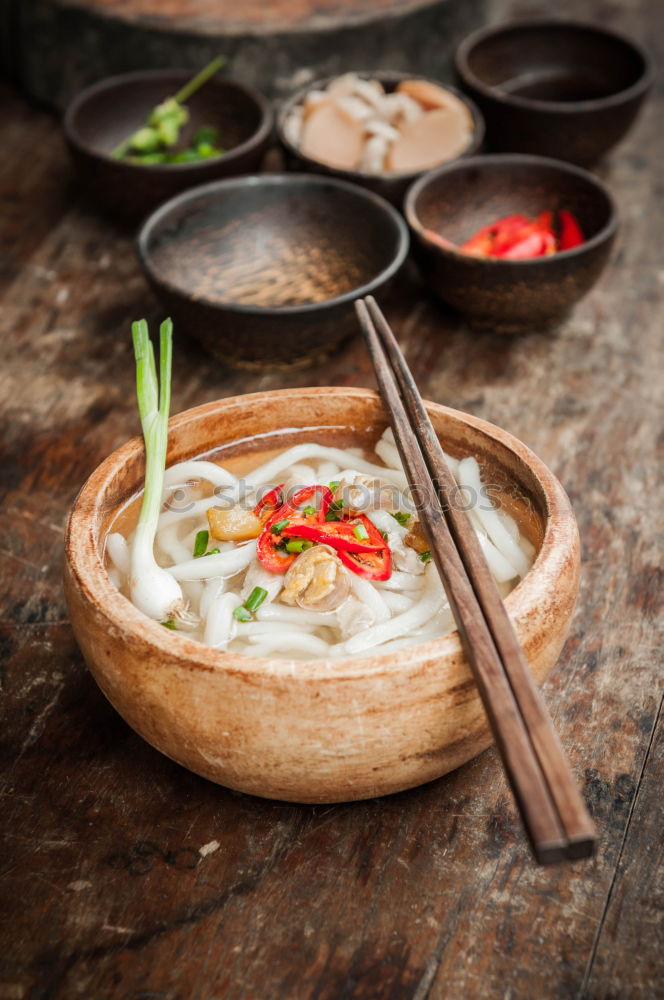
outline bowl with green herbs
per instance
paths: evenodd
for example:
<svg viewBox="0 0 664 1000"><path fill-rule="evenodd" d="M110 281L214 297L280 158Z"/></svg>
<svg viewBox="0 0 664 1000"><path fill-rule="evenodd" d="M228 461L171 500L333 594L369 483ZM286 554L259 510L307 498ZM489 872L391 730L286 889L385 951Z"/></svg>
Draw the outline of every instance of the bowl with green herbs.
<svg viewBox="0 0 664 1000"><path fill-rule="evenodd" d="M175 70L138 71L108 78L83 91L70 103L64 118L65 136L79 176L90 198L107 214L121 222L137 222L159 204L190 187L219 178L234 176L258 169L272 134L273 116L267 100L252 88L220 73L222 61L218 58L199 71Z"/></svg>

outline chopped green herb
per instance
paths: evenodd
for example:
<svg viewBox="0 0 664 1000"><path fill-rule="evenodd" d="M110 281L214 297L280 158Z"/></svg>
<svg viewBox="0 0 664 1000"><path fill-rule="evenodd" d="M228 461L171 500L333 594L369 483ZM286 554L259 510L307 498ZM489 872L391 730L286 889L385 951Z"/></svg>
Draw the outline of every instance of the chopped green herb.
<svg viewBox="0 0 664 1000"><path fill-rule="evenodd" d="M198 160L223 154L224 150L216 145L218 138L217 129L207 126L198 129L193 138L191 147L177 152L173 151L180 138L181 130L191 116L185 102L219 70L224 61L223 57L219 57L210 63L173 96L168 97L150 111L144 124L116 147L111 154L115 159L127 159L138 164L184 162L194 159Z"/></svg>
<svg viewBox="0 0 664 1000"><path fill-rule="evenodd" d="M262 604L268 595L266 589L256 586L251 592L244 604L245 609L250 612L255 612Z"/></svg>
<svg viewBox="0 0 664 1000"><path fill-rule="evenodd" d="M380 530L380 533L386 543L390 539L388 538L388 534L386 531Z"/></svg>
<svg viewBox="0 0 664 1000"><path fill-rule="evenodd" d="M286 544L286 551L289 553L300 553L312 547L313 547L313 542L302 539L291 539Z"/></svg>
<svg viewBox="0 0 664 1000"><path fill-rule="evenodd" d="M392 516L400 525L405 526L410 519L411 515L401 512L392 513Z"/></svg>
<svg viewBox="0 0 664 1000"><path fill-rule="evenodd" d="M316 508L311 506L306 506L301 513L305 516L314 516L317 512Z"/></svg>
<svg viewBox="0 0 664 1000"><path fill-rule="evenodd" d="M215 547L204 553L205 556L208 556L216 554L220 554L220 550L221 551L219 547Z"/></svg>
<svg viewBox="0 0 664 1000"><path fill-rule="evenodd" d="M209 539L209 532L204 529L196 533L196 535L193 550L193 557L198 558L205 555Z"/></svg>
<svg viewBox="0 0 664 1000"><path fill-rule="evenodd" d="M280 535L283 529L288 526L289 522L288 519L283 519L278 522L272 526L270 530L272 534Z"/></svg>
<svg viewBox="0 0 664 1000"><path fill-rule="evenodd" d="M369 539L369 534L364 524L360 522L353 526L353 530L354 534L358 541L365 541Z"/></svg>
<svg viewBox="0 0 664 1000"><path fill-rule="evenodd" d="M172 620L168 620L160 623L166 628L172 630L177 630L175 622Z"/></svg>
<svg viewBox="0 0 664 1000"><path fill-rule="evenodd" d="M331 522L340 520L337 513L343 506L343 499L339 499L331 503L325 516L325 522Z"/></svg>
<svg viewBox="0 0 664 1000"><path fill-rule="evenodd" d="M431 551L427 550L419 554L419 558L423 563L427 563L431 560L432 556Z"/></svg>
<svg viewBox="0 0 664 1000"><path fill-rule="evenodd" d="M234 609L233 616L237 621L245 623L253 620L253 616L251 612L241 605Z"/></svg>
<svg viewBox="0 0 664 1000"><path fill-rule="evenodd" d="M340 481L331 481L329 484L329 489L334 493L340 485Z"/></svg>

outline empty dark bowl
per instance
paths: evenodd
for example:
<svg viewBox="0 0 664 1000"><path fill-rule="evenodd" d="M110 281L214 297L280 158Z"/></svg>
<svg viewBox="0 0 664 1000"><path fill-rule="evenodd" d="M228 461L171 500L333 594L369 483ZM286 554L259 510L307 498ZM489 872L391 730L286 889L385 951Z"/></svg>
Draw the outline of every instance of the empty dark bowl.
<svg viewBox="0 0 664 1000"><path fill-rule="evenodd" d="M331 166L305 155L289 141L284 130L284 125L290 111L301 103L310 90L324 90L340 73L315 81L298 91L284 103L277 114L276 131L289 168L328 175L352 182L378 194L400 208L408 187L426 171L422 170L412 172L386 172L375 174L360 170L345 170ZM448 90L465 103L473 118L474 126L472 140L462 156L472 155L480 149L484 136L484 122L476 106L467 96L448 84L416 73L377 71L358 71L356 75L363 79L379 80L388 93L395 90L400 81L410 79L426 80Z"/></svg>
<svg viewBox="0 0 664 1000"><path fill-rule="evenodd" d="M409 190L405 205L406 216L416 240L415 253L427 283L440 298L465 315L471 326L503 333L545 330L562 322L572 307L596 282L606 263L617 229L617 212L609 191L587 171L555 160L516 154L484 156L462 160L426 174ZM533 217L544 211L570 210L579 222L586 241L573 249L529 260L483 259L440 246L426 235L428 229L457 244L462 243L483 227L515 212Z"/></svg>
<svg viewBox="0 0 664 1000"><path fill-rule="evenodd" d="M212 183L181 194L161 207L144 224L138 236L138 252L149 282L183 332L192 336L223 363L254 367L299 367L329 353L343 338L358 330L352 303L357 296L379 292L396 273L408 255L408 230L397 210L376 195L341 181L311 175L265 174Z"/></svg>
<svg viewBox="0 0 664 1000"><path fill-rule="evenodd" d="M461 43L456 52L456 68L462 86L477 103L485 118L489 146L496 151L535 153L584 165L591 165L620 141L631 125L653 81L653 72L649 57L637 43L618 33L595 25L561 20L537 20L502 24L475 32Z"/></svg>
<svg viewBox="0 0 664 1000"><path fill-rule="evenodd" d="M138 221L159 204L185 189L215 179L254 171L258 168L271 136L273 117L267 101L256 91L232 79L218 76L207 82L187 103L191 118L181 135L185 144L198 127L209 125L218 129L225 155L194 163L144 166L112 158L111 151L141 126L153 107L180 89L195 73L188 70L155 70L130 73L106 79L80 93L69 106L64 117L65 135L77 169L92 198L111 216L123 221Z"/></svg>

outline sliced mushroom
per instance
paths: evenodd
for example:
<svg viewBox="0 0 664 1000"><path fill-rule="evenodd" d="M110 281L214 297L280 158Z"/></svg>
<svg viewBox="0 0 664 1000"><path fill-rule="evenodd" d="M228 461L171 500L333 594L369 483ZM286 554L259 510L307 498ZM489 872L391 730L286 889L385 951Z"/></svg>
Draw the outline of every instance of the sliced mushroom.
<svg viewBox="0 0 664 1000"><path fill-rule="evenodd" d="M334 493L335 503L341 501L340 511L351 514L368 512L381 509L393 512L398 509L393 486L384 481L359 474L356 474L352 482L343 479L338 485Z"/></svg>
<svg viewBox="0 0 664 1000"><path fill-rule="evenodd" d="M208 509L207 514L211 537L221 541L244 541L259 537L262 530L262 524L252 511L244 509L239 505L226 509L215 507Z"/></svg>
<svg viewBox="0 0 664 1000"><path fill-rule="evenodd" d="M306 119L302 132L300 149L305 155L335 167L343 169L354 169L360 160L363 142L363 129L360 123L333 100L325 100L316 105Z"/></svg>
<svg viewBox="0 0 664 1000"><path fill-rule="evenodd" d="M426 537L421 522L415 519L409 526L409 530L404 539L405 545L413 549L419 554L431 550L431 545Z"/></svg>
<svg viewBox="0 0 664 1000"><path fill-rule="evenodd" d="M347 572L331 547L326 545L318 544L300 554L285 575L284 586L279 599L289 605L297 605L303 608L322 612L333 611L340 607L348 597L350 586Z"/></svg>

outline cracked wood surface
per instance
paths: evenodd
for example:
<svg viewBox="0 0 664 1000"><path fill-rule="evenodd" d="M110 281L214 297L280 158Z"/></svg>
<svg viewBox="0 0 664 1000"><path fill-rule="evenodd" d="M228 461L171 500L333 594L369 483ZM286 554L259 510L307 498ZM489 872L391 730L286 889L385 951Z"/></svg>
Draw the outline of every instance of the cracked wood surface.
<svg viewBox="0 0 664 1000"><path fill-rule="evenodd" d="M137 431L129 322L143 313L155 324L161 314L139 272L129 237L113 230L84 205L70 175L56 120L3 91L5 154L0 161L0 301L5 348L0 377L2 435L0 549L0 640L4 707L0 959L0 1000L222 1000L408 1000L509 997L513 1000L647 1000L662 994L663 962L661 619L662 308L664 273L657 206L664 150L661 91L652 98L633 133L600 169L621 207L622 227L616 253L600 283L556 336L535 334L514 341L471 333L427 297L410 270L385 305L424 395L493 420L523 439L557 472L568 490L579 520L584 559L581 597L568 643L543 691L601 833L596 859L542 871L533 864L494 751L424 788L364 804L300 807L235 795L186 772L143 743L114 713L87 673L70 631L60 585L63 524L80 483L105 456ZM176 347L173 412L231 393L310 384L372 384L359 338L321 368L289 374L246 374L222 370L182 339ZM560 7L661 43L663 11L654 0L592 2ZM494 13L543 11L543 5L504 1Z"/></svg>

